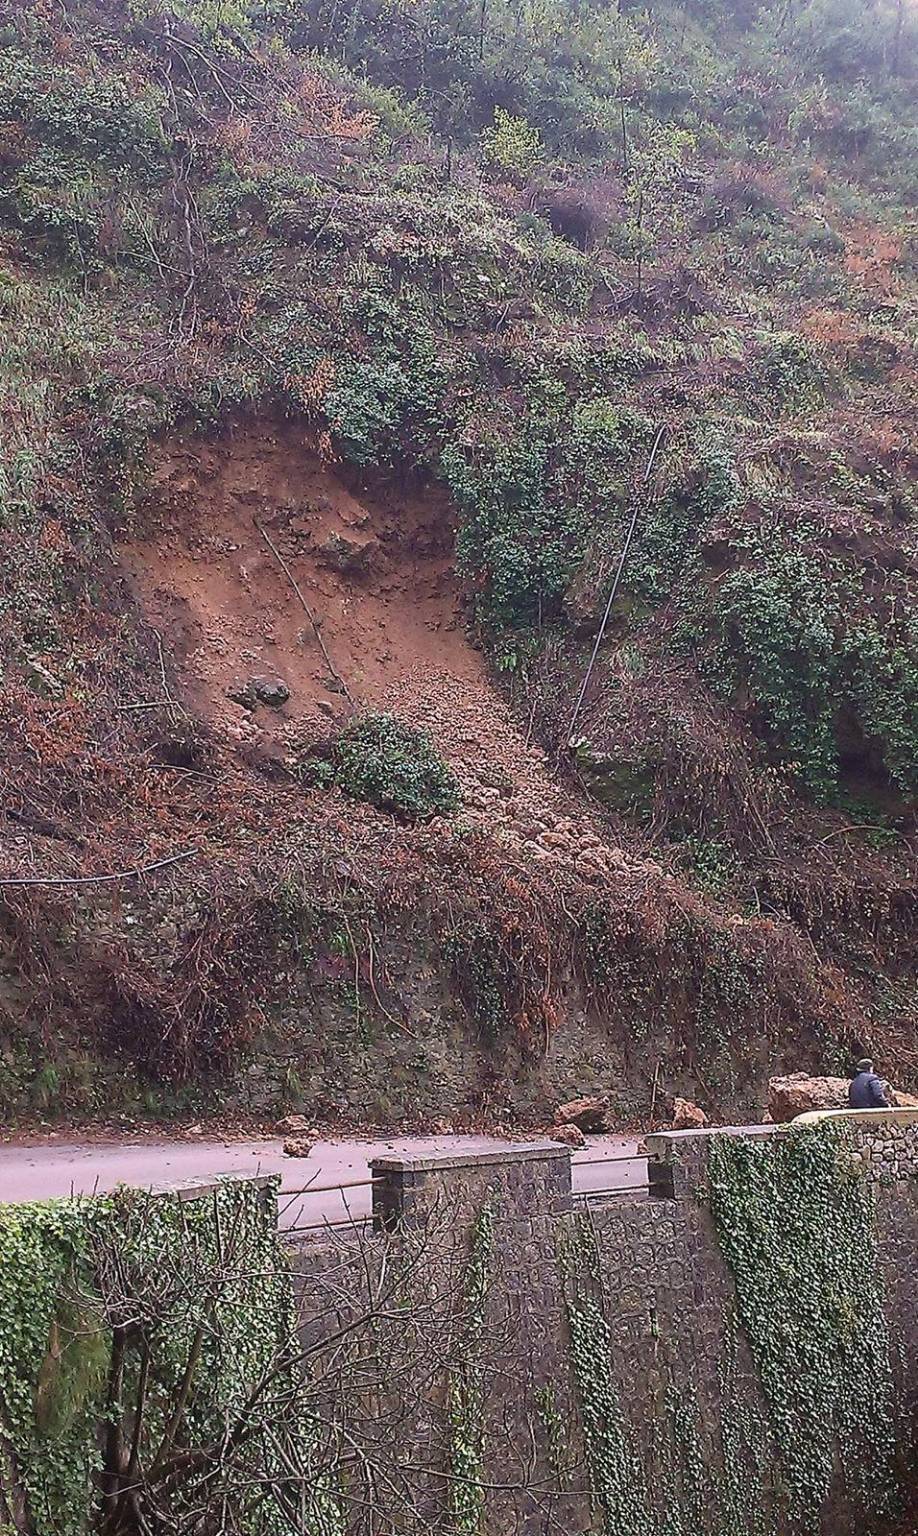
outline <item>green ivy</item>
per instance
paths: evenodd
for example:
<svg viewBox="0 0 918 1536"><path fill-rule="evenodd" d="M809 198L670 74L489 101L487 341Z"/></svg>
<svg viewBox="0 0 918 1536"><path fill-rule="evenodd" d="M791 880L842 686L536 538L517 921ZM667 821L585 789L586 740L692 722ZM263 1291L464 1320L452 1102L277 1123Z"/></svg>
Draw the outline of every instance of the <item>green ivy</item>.
<svg viewBox="0 0 918 1536"><path fill-rule="evenodd" d="M603 1536L653 1536L646 1482L639 1457L633 1446L613 1377L614 1348L602 1304L599 1264L594 1235L587 1219L576 1219L561 1254L565 1288L565 1304L570 1340L571 1366L580 1402L591 1500L601 1516Z"/></svg>
<svg viewBox="0 0 918 1536"><path fill-rule="evenodd" d="M308 756L299 766L303 781L320 788L335 784L352 799L365 801L405 819L419 821L454 813L460 805L460 790L454 774L438 754L429 735L388 714L367 713L350 724L332 744L329 759Z"/></svg>
<svg viewBox="0 0 918 1536"><path fill-rule="evenodd" d="M903 619L891 616L884 625L866 609L855 572L837 561L825 568L803 540L773 528L771 535L757 534L745 538L743 563L728 571L716 588L711 615L717 647L703 664L709 678L725 692L745 688L762 731L805 785L824 801L836 792L839 774L838 718L841 708L848 707L868 742L875 742L892 777L906 791L918 783L918 632L910 613L911 596L903 594Z"/></svg>
<svg viewBox="0 0 918 1536"><path fill-rule="evenodd" d="M93 1224L104 1221L112 1209L107 1202L90 1205L79 1202L62 1202L40 1206L0 1206L0 1432L11 1448L37 1536L77 1536L86 1529L87 1516L96 1501L92 1480L101 1460L95 1432L109 1342L90 1328L83 1344L69 1324L89 1286L89 1241Z"/></svg>
<svg viewBox="0 0 918 1536"><path fill-rule="evenodd" d="M444 952L459 994L478 1029L483 1046L492 1051L511 1028L512 1014L509 999L513 986L514 957L485 922L467 919L447 933L444 943Z"/></svg>
<svg viewBox="0 0 918 1536"><path fill-rule="evenodd" d="M877 1257L873 1197L862 1173L856 1170L844 1133L820 1126L768 1139L717 1137L709 1152L710 1202L719 1241L735 1283L737 1313L748 1340L768 1407L769 1423L779 1457L787 1502L796 1529L814 1533L840 1466L847 1483L873 1512L887 1510L896 1495L894 1395L889 1336Z"/></svg>
<svg viewBox="0 0 918 1536"><path fill-rule="evenodd" d="M245 1183L226 1183L214 1196L188 1200L127 1190L106 1198L0 1208L0 1429L11 1454L35 1536L86 1536L102 1518L99 1481L106 1425L133 1434L141 1401L138 1505L143 1512L144 1473L154 1477L156 1459L181 1401L181 1438L193 1468L197 1449L221 1444L230 1426L251 1414L253 1385L267 1382L257 1410L270 1419L274 1401L284 1430L272 1441L255 1434L241 1443L234 1528L250 1536L290 1536L294 1511L285 1497L293 1447L300 1466L311 1461L314 1424L297 1373L295 1307L289 1271L277 1232L276 1191ZM323 1474L314 1471L303 1511L299 1489L294 1500L308 1536L342 1536L339 1509ZM170 1477L155 1486L157 1503L177 1529L190 1520L201 1491L200 1477Z"/></svg>
<svg viewBox="0 0 918 1536"><path fill-rule="evenodd" d="M448 1501L451 1532L456 1536L479 1536L484 1505L483 1468L484 1422L484 1396L481 1354L484 1339L486 1306L492 1271L496 1201L493 1193L485 1199L473 1223L470 1252L464 1275L461 1353L462 1363L455 1367L450 1377L449 1396L451 1478Z"/></svg>

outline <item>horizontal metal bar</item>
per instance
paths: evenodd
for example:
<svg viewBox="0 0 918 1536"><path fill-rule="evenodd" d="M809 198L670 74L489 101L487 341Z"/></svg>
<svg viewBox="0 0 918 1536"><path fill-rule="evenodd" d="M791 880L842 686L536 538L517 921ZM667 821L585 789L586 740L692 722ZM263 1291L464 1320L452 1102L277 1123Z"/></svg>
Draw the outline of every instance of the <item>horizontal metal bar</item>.
<svg viewBox="0 0 918 1536"><path fill-rule="evenodd" d="M371 1224L372 1217L368 1215L363 1217L359 1216L349 1220L324 1221L305 1225L296 1225L280 1228L280 1235L283 1236L293 1233L322 1230L362 1229Z"/></svg>
<svg viewBox="0 0 918 1536"><path fill-rule="evenodd" d="M614 1154L606 1157L586 1158L572 1158L572 1167L590 1166L605 1163L634 1162L647 1161L647 1153L628 1154Z"/></svg>
<svg viewBox="0 0 918 1536"><path fill-rule="evenodd" d="M606 1189L598 1189L586 1191L574 1191L572 1198L576 1200L588 1201L594 1198L607 1199L611 1197L624 1197L649 1192L650 1184L643 1183L631 1186Z"/></svg>
<svg viewBox="0 0 918 1536"><path fill-rule="evenodd" d="M376 1176L371 1178L335 1184L317 1185L309 1185L293 1188L289 1188L282 1185L279 1194L279 1198L284 1199L289 1196L331 1192L356 1188L370 1187L376 1183L385 1182L381 1177Z"/></svg>

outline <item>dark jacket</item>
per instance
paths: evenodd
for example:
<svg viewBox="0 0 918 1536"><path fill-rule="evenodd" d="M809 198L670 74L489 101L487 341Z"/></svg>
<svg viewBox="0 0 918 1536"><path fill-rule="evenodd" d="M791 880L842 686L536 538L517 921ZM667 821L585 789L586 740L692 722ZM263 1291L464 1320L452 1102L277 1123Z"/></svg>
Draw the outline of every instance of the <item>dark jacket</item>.
<svg viewBox="0 0 918 1536"><path fill-rule="evenodd" d="M854 1109L868 1109L890 1107L884 1081L873 1072L859 1072L849 1086L849 1106Z"/></svg>

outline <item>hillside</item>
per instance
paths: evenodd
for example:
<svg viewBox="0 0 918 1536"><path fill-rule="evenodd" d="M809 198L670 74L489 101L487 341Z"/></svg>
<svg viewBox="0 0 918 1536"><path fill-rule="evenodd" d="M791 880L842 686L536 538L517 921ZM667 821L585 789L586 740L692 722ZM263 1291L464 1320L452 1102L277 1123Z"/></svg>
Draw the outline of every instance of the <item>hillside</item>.
<svg viewBox="0 0 918 1536"><path fill-rule="evenodd" d="M356 1L346 13L328 0L0 0L0 517L3 763L0 785L0 1114L9 1120L221 1113L264 1120L288 1108L347 1123L537 1122L559 1096L611 1088L623 1123L637 1123L682 1091L722 1118L753 1113L769 1071L800 1065L832 1071L869 1047L904 1088L918 1082L918 501L915 494L918 12L913 0L696 0L685 6ZM573 714L633 513L636 536L581 709Z"/></svg>

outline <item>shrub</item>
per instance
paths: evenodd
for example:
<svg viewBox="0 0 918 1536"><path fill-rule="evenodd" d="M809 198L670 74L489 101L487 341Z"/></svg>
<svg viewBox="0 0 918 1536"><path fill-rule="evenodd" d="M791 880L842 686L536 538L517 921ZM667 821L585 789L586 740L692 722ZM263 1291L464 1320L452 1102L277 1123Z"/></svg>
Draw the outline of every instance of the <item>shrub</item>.
<svg viewBox="0 0 918 1536"><path fill-rule="evenodd" d="M332 780L350 798L367 802L407 820L420 821L455 812L460 804L459 787L454 775L439 755L429 735L386 713L369 713L357 719L342 732L331 748L330 764L311 763L308 775L313 783Z"/></svg>
<svg viewBox="0 0 918 1536"><path fill-rule="evenodd" d="M515 176L524 177L531 173L541 158L542 149L539 131L523 117L516 116L499 107L495 108L493 125L482 136L482 150L484 161L498 171Z"/></svg>

